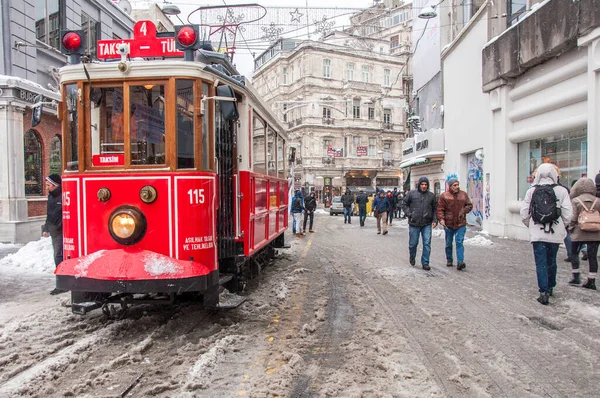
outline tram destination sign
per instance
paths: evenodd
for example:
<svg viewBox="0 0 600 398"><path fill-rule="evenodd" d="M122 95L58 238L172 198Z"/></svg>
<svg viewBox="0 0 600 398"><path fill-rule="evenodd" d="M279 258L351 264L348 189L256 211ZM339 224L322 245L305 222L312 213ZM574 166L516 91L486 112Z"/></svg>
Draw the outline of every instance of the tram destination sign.
<svg viewBox="0 0 600 398"><path fill-rule="evenodd" d="M166 37L157 37L156 25L151 20L140 20L134 24L134 39L128 39L104 40L99 40L97 46L98 59L116 59L121 58L121 54L118 50L117 45L122 44L129 44L129 57L133 58L140 57L144 58L163 57L183 57L184 53L176 49L175 40L174 36Z"/></svg>

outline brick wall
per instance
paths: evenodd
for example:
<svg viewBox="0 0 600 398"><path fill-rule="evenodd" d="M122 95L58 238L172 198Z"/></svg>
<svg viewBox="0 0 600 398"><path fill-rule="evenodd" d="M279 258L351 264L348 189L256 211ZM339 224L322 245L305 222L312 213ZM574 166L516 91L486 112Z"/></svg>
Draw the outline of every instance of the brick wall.
<svg viewBox="0 0 600 398"><path fill-rule="evenodd" d="M32 129L36 131L41 140L42 152L42 181L50 174L50 144L51 140L55 135L59 135L62 140L61 127L61 123L53 114L44 114L39 125ZM42 216L46 214L46 201L28 201L28 217ZM23 117L23 133L27 132L31 127L31 109L27 109ZM44 184L43 189L44 196L49 195Z"/></svg>

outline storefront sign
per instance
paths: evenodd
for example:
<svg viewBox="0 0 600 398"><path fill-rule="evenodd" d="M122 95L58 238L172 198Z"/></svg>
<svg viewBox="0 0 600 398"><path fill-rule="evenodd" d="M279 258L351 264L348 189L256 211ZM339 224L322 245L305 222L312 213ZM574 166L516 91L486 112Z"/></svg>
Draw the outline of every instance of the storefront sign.
<svg viewBox="0 0 600 398"><path fill-rule="evenodd" d="M343 149L341 148L339 149L329 146L327 150L327 156L332 157L342 157L343 155Z"/></svg>
<svg viewBox="0 0 600 398"><path fill-rule="evenodd" d="M104 154L100 155L92 155L92 166L120 166L124 165L124 154Z"/></svg>
<svg viewBox="0 0 600 398"><path fill-rule="evenodd" d="M324 182L325 185L331 185L331 177L325 177Z"/></svg>
<svg viewBox="0 0 600 398"><path fill-rule="evenodd" d="M356 152L357 156L367 156L367 146L357 146L356 148Z"/></svg>

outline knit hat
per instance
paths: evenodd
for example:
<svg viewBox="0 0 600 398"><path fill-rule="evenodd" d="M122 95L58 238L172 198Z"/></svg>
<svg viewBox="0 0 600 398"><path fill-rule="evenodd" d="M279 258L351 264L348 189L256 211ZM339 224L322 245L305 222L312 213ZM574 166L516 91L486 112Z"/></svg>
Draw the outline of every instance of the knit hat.
<svg viewBox="0 0 600 398"><path fill-rule="evenodd" d="M45 180L55 186L60 186L62 181L60 175L56 174L52 174L47 177L46 178Z"/></svg>
<svg viewBox="0 0 600 398"><path fill-rule="evenodd" d="M455 183L459 182L458 179L454 178L450 178L448 181L448 186L450 187Z"/></svg>

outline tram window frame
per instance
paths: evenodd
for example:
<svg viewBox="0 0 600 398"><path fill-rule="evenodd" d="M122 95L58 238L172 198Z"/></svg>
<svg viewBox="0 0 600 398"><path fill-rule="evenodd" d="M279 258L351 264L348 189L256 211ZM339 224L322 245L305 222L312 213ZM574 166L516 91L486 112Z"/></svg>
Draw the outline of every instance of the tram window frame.
<svg viewBox="0 0 600 398"><path fill-rule="evenodd" d="M198 119L197 104L197 85L195 79L183 79L179 78L175 80L176 108L176 120L175 124L176 128L176 145L177 149L176 154L176 169L196 169L196 143ZM180 83L188 84L192 91L190 101L185 107L180 104L179 87ZM191 146L189 141L183 142L183 137L186 131L180 131L183 125L180 125L180 116L189 118L191 122ZM180 163L180 155L182 155L184 150L191 148L191 165L186 165L187 167L181 167L184 165Z"/></svg>
<svg viewBox="0 0 600 398"><path fill-rule="evenodd" d="M257 114L253 114L252 123L252 141L251 145L252 157L252 168L253 172L265 175L267 174L267 165L266 163L267 159L266 134L268 125L264 119ZM255 144L256 139L262 137L262 149L263 153L261 162L257 162L257 153L258 145ZM256 121L260 122L262 124L262 128L257 128ZM262 133L258 133L256 132L262 130Z"/></svg>
<svg viewBox="0 0 600 398"><path fill-rule="evenodd" d="M277 132L268 124L266 135L266 163L267 175L277 177L277 168L276 164L277 158Z"/></svg>
<svg viewBox="0 0 600 398"><path fill-rule="evenodd" d="M63 135L63 151L62 168L65 173L83 171L83 163L79 144L81 139L80 135L81 127L84 118L80 116L84 114L82 101L78 98L83 87L81 82L68 82L63 85L62 93L63 97L63 117L62 121L64 134ZM70 92L72 93L72 97L68 97Z"/></svg>

